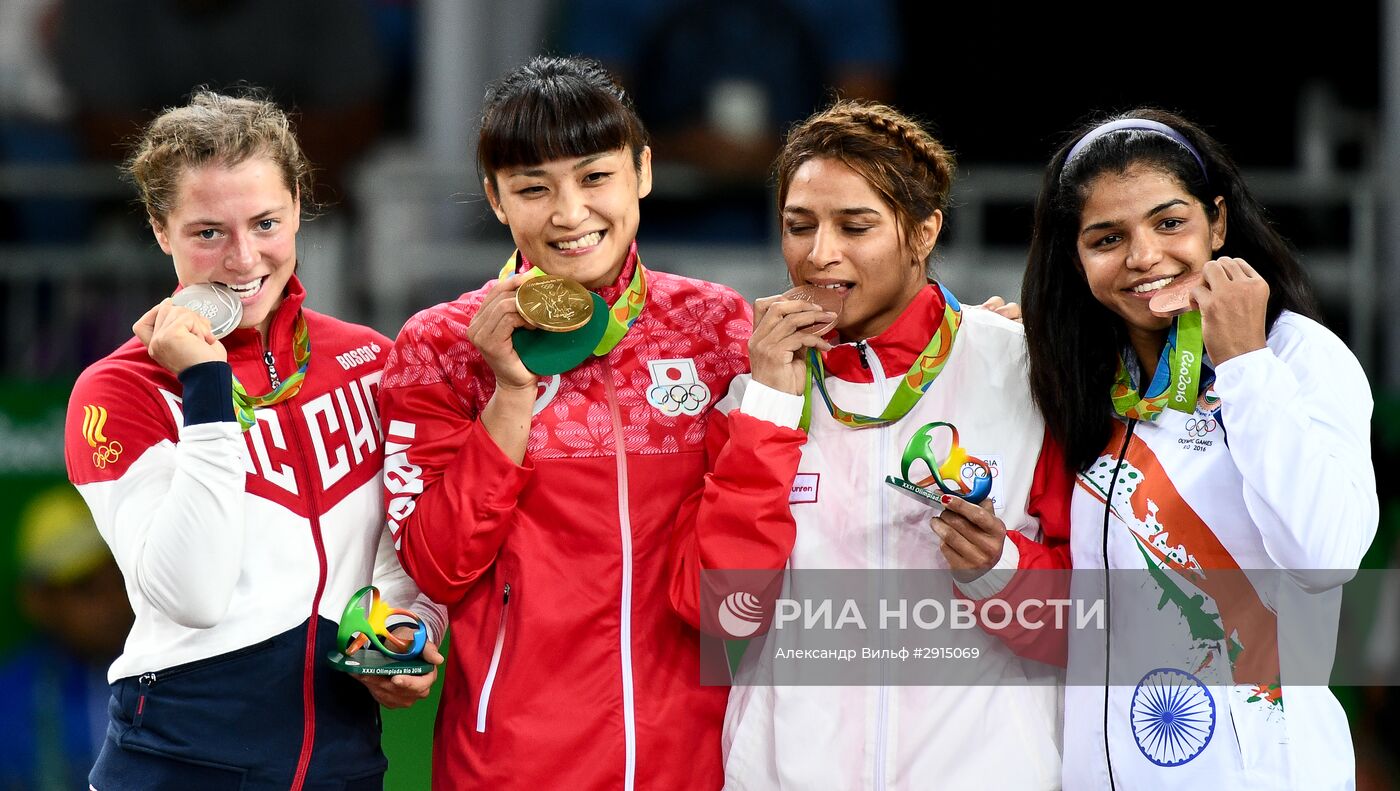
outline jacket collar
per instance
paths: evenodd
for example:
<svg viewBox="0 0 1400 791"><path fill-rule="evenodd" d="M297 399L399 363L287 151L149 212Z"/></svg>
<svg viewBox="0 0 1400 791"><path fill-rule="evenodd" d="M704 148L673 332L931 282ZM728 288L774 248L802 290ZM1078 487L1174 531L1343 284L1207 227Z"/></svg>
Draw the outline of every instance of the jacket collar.
<svg viewBox="0 0 1400 791"><path fill-rule="evenodd" d="M875 353L887 377L904 374L924 350L942 322L946 302L937 284L931 283L923 287L890 327L878 335L864 340L867 354ZM862 383L873 381L872 369L863 364L855 342L839 344L823 356L827 373L847 381Z"/></svg>
<svg viewBox="0 0 1400 791"><path fill-rule="evenodd" d="M266 342L266 348L272 350L280 363L285 350L287 361L291 361L291 347L294 323L303 306L307 294L295 273L289 281L284 292L282 301L276 310L269 328L269 335ZM256 328L239 328L221 340L231 358L260 357L264 350L264 343Z"/></svg>

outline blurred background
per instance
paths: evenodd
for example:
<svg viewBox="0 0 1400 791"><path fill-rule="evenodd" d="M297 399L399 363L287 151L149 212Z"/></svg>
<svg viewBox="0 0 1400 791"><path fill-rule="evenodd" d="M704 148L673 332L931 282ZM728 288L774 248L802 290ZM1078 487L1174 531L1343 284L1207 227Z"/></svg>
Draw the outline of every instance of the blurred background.
<svg viewBox="0 0 1400 791"><path fill-rule="evenodd" d="M591 54L622 77L653 137L655 177L639 234L648 266L730 284L751 299L785 288L768 168L784 129L835 95L881 99L922 118L959 157L959 175L936 259L939 276L965 300L1018 296L1039 171L1065 133L1091 112L1158 104L1197 120L1227 145L1313 275L1330 325L1362 359L1375 391L1374 452L1378 470L1389 469L1400 447L1400 324L1382 319L1380 306L1400 299L1400 0L1361 0L1284 13L1277 3L1237 2L1198 6L1096 2L1037 5L894 0L0 0L0 503L0 607L26 616L0 636L0 677L22 702L18 739L0 739L0 789L70 787L84 775L105 714L102 678L130 618L89 520L63 480L62 425L69 389L80 370L130 337L130 323L175 287L172 266L153 241L132 189L116 176L126 141L160 108L180 103L194 86L260 85L298 113L299 135L316 166L324 215L301 227L299 269L313 307L394 335L411 312L475 288L493 275L512 248L507 231L489 214L472 161L482 93L486 83L538 52ZM1350 628L1373 630L1376 686L1337 689L1352 717L1362 789L1396 787L1400 737L1391 721L1398 656L1392 616L1356 615ZM391 788L426 788L433 704L385 717ZM1394 492L1383 486L1381 530L1366 565L1392 568L1399 512Z"/></svg>

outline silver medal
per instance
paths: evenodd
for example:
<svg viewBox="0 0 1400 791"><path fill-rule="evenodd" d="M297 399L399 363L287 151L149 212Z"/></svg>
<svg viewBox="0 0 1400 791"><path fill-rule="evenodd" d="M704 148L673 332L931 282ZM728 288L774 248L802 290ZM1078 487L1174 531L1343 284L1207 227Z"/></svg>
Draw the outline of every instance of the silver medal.
<svg viewBox="0 0 1400 791"><path fill-rule="evenodd" d="M189 309L204 317L210 322L212 334L217 338L222 338L238 327L243 313L241 301L233 291L227 287L216 283L202 283L184 287L172 297L172 304Z"/></svg>

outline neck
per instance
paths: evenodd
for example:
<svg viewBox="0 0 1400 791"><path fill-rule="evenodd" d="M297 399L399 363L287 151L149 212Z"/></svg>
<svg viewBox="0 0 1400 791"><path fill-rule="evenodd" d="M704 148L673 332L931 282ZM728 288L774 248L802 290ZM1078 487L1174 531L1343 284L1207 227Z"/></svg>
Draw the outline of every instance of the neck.
<svg viewBox="0 0 1400 791"><path fill-rule="evenodd" d="M615 284L626 262L625 257L612 267L602 276L596 280L582 283L585 288L591 291L598 291Z"/></svg>
<svg viewBox="0 0 1400 791"><path fill-rule="evenodd" d="M1155 369L1162 351L1165 346L1168 335L1168 330L1145 331L1129 328L1129 335L1130 344L1138 358L1141 367L1142 375L1140 385L1145 388L1155 374Z"/></svg>
<svg viewBox="0 0 1400 791"><path fill-rule="evenodd" d="M838 327L838 337L842 344L869 339L879 335L891 327L920 293L927 282L922 278L911 282L890 307L881 310L861 323L844 327Z"/></svg>
<svg viewBox="0 0 1400 791"><path fill-rule="evenodd" d="M285 291L278 298L261 321L254 328L259 332L264 349L268 346L270 335L270 329L285 299Z"/></svg>

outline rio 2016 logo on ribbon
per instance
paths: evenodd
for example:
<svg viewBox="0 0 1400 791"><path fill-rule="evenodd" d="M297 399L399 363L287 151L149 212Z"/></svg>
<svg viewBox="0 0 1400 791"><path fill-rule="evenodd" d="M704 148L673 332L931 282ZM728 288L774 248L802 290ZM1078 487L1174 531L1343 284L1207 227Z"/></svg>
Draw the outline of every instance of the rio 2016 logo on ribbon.
<svg viewBox="0 0 1400 791"><path fill-rule="evenodd" d="M934 502L938 501L938 493L928 488L933 485L944 494L958 497L974 504L982 502L992 492L993 480L1000 472L981 459L971 455L961 446L957 428L948 422L934 422L926 424L917 430L906 446L902 459L902 478L887 475L886 482L900 489ZM928 467L929 475L916 481L911 476L915 462L921 462ZM946 450L939 450L946 444Z"/></svg>

